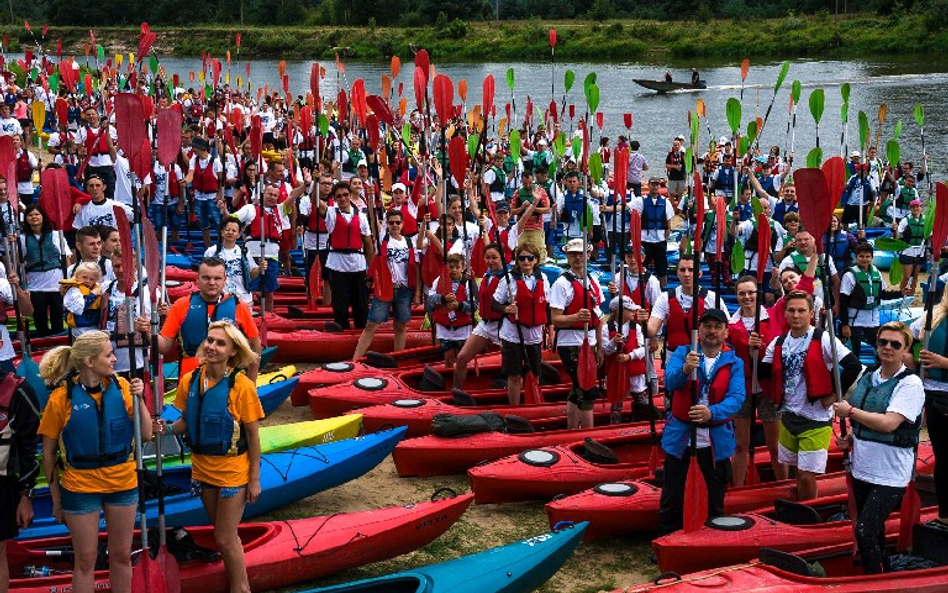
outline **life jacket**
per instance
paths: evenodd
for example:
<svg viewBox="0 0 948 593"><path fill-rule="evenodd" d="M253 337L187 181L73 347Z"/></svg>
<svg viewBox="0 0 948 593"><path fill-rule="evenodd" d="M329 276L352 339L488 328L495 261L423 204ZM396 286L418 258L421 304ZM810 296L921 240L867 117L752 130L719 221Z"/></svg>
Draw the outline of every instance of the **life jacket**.
<svg viewBox="0 0 948 593"><path fill-rule="evenodd" d="M891 397L895 388L904 377L913 373L907 369L875 387L872 386L871 380L873 373L866 373L861 377L849 399L852 406L866 411L881 414L886 413ZM915 448L918 444L923 414L912 420L905 420L892 432L886 433L868 428L851 418L853 433L855 437L865 441L871 441L902 448Z"/></svg>
<svg viewBox="0 0 948 593"><path fill-rule="evenodd" d="M28 151L24 150L16 157L16 172L17 182L28 182L32 180L32 173L33 169L30 163Z"/></svg>
<svg viewBox="0 0 948 593"><path fill-rule="evenodd" d="M247 440L243 426L236 421L228 409L229 396L239 370L235 369L206 392L204 391L203 364L192 372L187 398L185 416L187 428L185 440L192 453L201 455L224 456L237 456L247 451Z"/></svg>
<svg viewBox="0 0 948 593"><path fill-rule="evenodd" d="M715 184L715 190L720 189L725 195L728 202L733 198L734 194L735 171L733 167L722 167L717 168L717 180Z"/></svg>
<svg viewBox="0 0 948 593"><path fill-rule="evenodd" d="M26 272L40 272L49 271L57 269L61 266L61 259L60 254L53 242L53 237L52 233L44 233L40 239L36 238L34 233L26 232Z"/></svg>
<svg viewBox="0 0 948 593"><path fill-rule="evenodd" d="M854 275L855 282L849 300L849 307L860 310L872 310L878 308L880 304L880 296L882 289L882 278L880 272L874 265L870 265L868 272L864 272L857 266L853 266L846 271Z"/></svg>
<svg viewBox="0 0 948 593"><path fill-rule="evenodd" d="M107 140L108 128L99 128L99 131L93 132L91 128L86 125L85 130L86 132L84 142L84 146L86 150L87 156L96 156L109 153Z"/></svg>
<svg viewBox="0 0 948 593"><path fill-rule="evenodd" d="M583 209L583 197L582 193L572 194L568 192L564 192L564 204L563 211L561 215L561 220L569 224L580 219L578 215Z"/></svg>
<svg viewBox="0 0 948 593"><path fill-rule="evenodd" d="M71 414L63 429L60 439L69 466L76 469L95 469L114 466L130 461L132 457L133 421L126 410L125 401L117 379L113 376L103 391L100 406L75 379L66 379L67 404L71 406Z"/></svg>
<svg viewBox="0 0 948 593"><path fill-rule="evenodd" d="M202 169L199 157L195 161L195 170L192 179L192 186L195 192L200 192L205 194L216 193L218 189L218 176L214 171L214 161L213 157L209 157L207 162L203 169Z"/></svg>
<svg viewBox="0 0 948 593"><path fill-rule="evenodd" d="M402 234L406 237L412 237L418 233L418 223L416 218L409 211L408 203L407 202L396 208L402 213Z"/></svg>
<svg viewBox="0 0 948 593"><path fill-rule="evenodd" d="M84 312L78 315L71 312L66 312L66 323L71 328L99 327L101 322L102 316L103 299L102 295L96 295L92 294L92 289L74 279L65 279L60 281L60 286L66 290L74 287L79 289L84 299Z"/></svg>
<svg viewBox="0 0 948 593"><path fill-rule="evenodd" d="M500 281L501 275L491 273L483 278L479 287L478 294L478 308L479 314L482 320L491 322L500 320L504 316L502 312L494 310L492 305L495 293Z"/></svg>
<svg viewBox="0 0 948 593"><path fill-rule="evenodd" d="M564 271L562 276L571 282L573 290L573 297L571 301L564 310L564 315L573 315L578 313L582 309L588 309L591 314L588 323L589 329L593 329L599 326L601 322L600 316L595 313L602 301L602 296L596 283L588 282L588 289L585 289L582 282L571 271ZM579 321L567 327L570 329L584 329L584 322Z"/></svg>
<svg viewBox="0 0 948 593"><path fill-rule="evenodd" d="M800 270L805 270L809 262L808 258L802 254L796 251L795 251L790 254L791 259L793 262L794 266Z"/></svg>
<svg viewBox="0 0 948 593"><path fill-rule="evenodd" d="M948 319L943 319L936 327L931 330L928 350L943 356L948 356ZM925 377L934 381L943 382L948 382L948 369L934 367L925 369Z"/></svg>
<svg viewBox="0 0 948 593"><path fill-rule="evenodd" d="M924 216L917 219L911 216L907 218L906 217L907 225L902 237L910 246L918 246L922 244L925 238L924 223Z"/></svg>
<svg viewBox="0 0 948 593"><path fill-rule="evenodd" d="M702 227L702 244L705 250L709 250L713 242L716 242L716 236L717 226L720 222L716 218L714 212L707 212ZM731 220L731 212L727 211L725 225L729 227ZM718 249L723 251L723 246L714 246ZM727 233L725 233L725 241L727 241ZM711 239L714 232L714 240Z"/></svg>
<svg viewBox="0 0 948 593"><path fill-rule="evenodd" d="M359 214L357 209L353 208L353 216L348 223L340 211L336 210L336 218L334 228L329 238L329 247L331 251L342 253L361 253L363 246Z"/></svg>
<svg viewBox="0 0 948 593"><path fill-rule="evenodd" d="M727 342L734 352L736 356L744 362L744 372L746 387L746 392L749 396L752 392L752 378L753 368L749 341L750 333L740 318L737 322L729 323L728 337ZM762 344L758 354L758 361L763 356L766 346L772 338L769 320L761 320L758 331ZM761 391L769 396L772 385L772 381L759 381Z"/></svg>
<svg viewBox="0 0 948 593"><path fill-rule="evenodd" d="M511 227L509 225L497 234L497 240L502 250L502 260L505 265L509 262L513 261L513 252L509 246L509 236Z"/></svg>
<svg viewBox="0 0 948 593"><path fill-rule="evenodd" d="M904 210L908 210L911 201L918 199L918 194L916 188L908 188L904 186L901 186L895 198L895 204L897 208Z"/></svg>
<svg viewBox="0 0 948 593"><path fill-rule="evenodd" d="M720 365L715 365L713 378L710 378L710 384L702 380L702 371L697 372L698 394L707 393L709 407L721 403L726 396L730 381L733 361ZM689 410L695 403L692 398L692 383L690 379L683 387L672 393L671 400L671 413L678 420L688 424L692 423L689 417ZM723 420L711 423L712 427L730 422L730 417Z"/></svg>
<svg viewBox="0 0 948 593"><path fill-rule="evenodd" d="M272 241L280 241L282 233L282 226L279 215L276 210L279 206L269 209L257 205L257 219L249 225L249 233L250 237L257 240L261 239L260 221L262 216L266 233L266 239Z"/></svg>
<svg viewBox="0 0 948 593"><path fill-rule="evenodd" d="M665 342L666 348L670 353L680 346L691 344L693 311L685 312L677 296L674 287L666 290L669 305L668 316L665 322ZM693 302L692 306L698 306L697 314L699 318L705 311L705 299L707 295L707 290L699 286L697 304Z"/></svg>
<svg viewBox="0 0 948 593"><path fill-rule="evenodd" d="M127 299L122 299L120 304L112 309L112 295L114 291L122 291L121 284L117 279L110 284L108 288L103 290L103 301L107 306L103 307L102 314L101 327L106 329L108 320L114 320L114 329L111 333L111 339L119 348L128 346L128 332ZM133 330L133 341L136 346L144 345L141 333ZM138 287L136 282L131 296L138 297ZM134 301L137 305L137 297Z"/></svg>
<svg viewBox="0 0 948 593"><path fill-rule="evenodd" d="M773 219L782 224L786 214L792 212L799 212L799 205L795 202L788 206L784 200L779 200L773 211Z"/></svg>
<svg viewBox="0 0 948 593"><path fill-rule="evenodd" d="M514 301L518 308L519 321L509 314L507 320L525 327L533 327L546 325L548 321L547 309L548 305L542 275L539 271L535 276L536 284L532 293L528 287L523 276L516 272L511 272L510 278L516 282L517 290Z"/></svg>
<svg viewBox="0 0 948 593"><path fill-rule="evenodd" d="M469 314L463 312L459 309L454 312L454 319L452 320L445 305L438 305L432 313L432 317L435 322L452 330L458 328L472 325L473 321L473 317ZM455 281L449 278L439 278L439 293L446 294L450 292L454 293L459 303L466 302L468 295L467 286L467 282L463 280L457 281L457 287L454 288Z"/></svg>
<svg viewBox="0 0 948 593"><path fill-rule="evenodd" d="M227 319L236 323L237 298L230 294L224 294L216 306L212 316L208 316L208 304L201 296L199 290L191 293L189 309L179 332L179 337L181 348L187 356L195 356L198 348L207 336L207 329L211 322Z"/></svg>
<svg viewBox="0 0 948 593"><path fill-rule="evenodd" d="M359 150L349 150L347 151L349 158L343 165L343 171L349 173L356 173L359 162L365 158L365 156L362 150L358 149Z"/></svg>
<svg viewBox="0 0 948 593"><path fill-rule="evenodd" d="M815 327L804 359L802 371L802 377L805 383L808 401L816 401L833 393L833 378L824 361L821 343L823 330ZM783 395L782 386L784 382L783 373L782 348L788 334L783 334L776 339L773 357L772 374L776 383L776 387L772 393L772 398L779 407L782 403Z"/></svg>
<svg viewBox="0 0 948 593"><path fill-rule="evenodd" d="M624 282L621 291L623 296L628 296L634 303L643 308L650 309L654 303L648 302L647 296L643 298L643 294L647 294L646 289L651 278L651 273L646 271L638 276L639 282L635 289L630 288L628 280L636 276L630 273L626 275L626 282Z"/></svg>
<svg viewBox="0 0 948 593"><path fill-rule="evenodd" d="M13 373L7 373L0 382L0 475L13 475L17 467L11 467L14 439L14 431L11 424L12 416L12 399L16 391L25 379L17 376Z"/></svg>
<svg viewBox="0 0 948 593"><path fill-rule="evenodd" d="M736 208L739 214L739 221L742 222L749 220L753 220L755 218L753 210L753 206L749 203L745 204L738 202Z"/></svg>
<svg viewBox="0 0 948 593"><path fill-rule="evenodd" d="M406 271L407 287L412 290L414 290L417 284L417 277L415 265L416 258L415 251L411 241L406 239L406 243L408 246L408 260L406 264ZM379 253L384 254L387 258L388 252L388 234L382 242ZM389 261L389 267L393 267L393 262Z"/></svg>
<svg viewBox="0 0 948 593"><path fill-rule="evenodd" d="M489 184L489 189L491 193L505 193L506 187L506 173L501 169L492 165L489 170L493 171L495 174L495 178L493 182Z"/></svg>
<svg viewBox="0 0 948 593"><path fill-rule="evenodd" d="M668 221L666 217L666 200L662 196L653 202L650 196L642 196L643 206L641 217L641 228L643 231L658 230L666 230L668 227Z"/></svg>
<svg viewBox="0 0 948 593"><path fill-rule="evenodd" d="M239 245L241 273L245 289L250 286L251 280L249 267L247 264L247 249L245 245ZM222 244L217 244L212 256L220 258L223 249Z"/></svg>
<svg viewBox="0 0 948 593"><path fill-rule="evenodd" d="M327 233L327 230L324 217L320 216L318 210L318 205L312 203L312 197L310 197L311 203L311 211L307 218L307 230L313 233ZM330 197L326 205L333 205L334 201Z"/></svg>
<svg viewBox="0 0 948 593"><path fill-rule="evenodd" d="M153 174L152 188L153 196L157 191L157 177L162 174L158 171L163 171L167 179L165 186L166 200L168 197L178 199L180 192L179 181L175 173L175 168L173 162L169 167L165 167L156 161L154 176Z"/></svg>
<svg viewBox="0 0 948 593"><path fill-rule="evenodd" d="M620 352L629 354L639 347L637 334L634 322L628 327L630 328ZM629 376L637 376L646 374L646 360L644 359L630 359L627 363ZM609 339L613 341L619 330L619 324L613 320L608 321ZM615 355L611 355L607 361L607 365L621 364L615 360Z"/></svg>

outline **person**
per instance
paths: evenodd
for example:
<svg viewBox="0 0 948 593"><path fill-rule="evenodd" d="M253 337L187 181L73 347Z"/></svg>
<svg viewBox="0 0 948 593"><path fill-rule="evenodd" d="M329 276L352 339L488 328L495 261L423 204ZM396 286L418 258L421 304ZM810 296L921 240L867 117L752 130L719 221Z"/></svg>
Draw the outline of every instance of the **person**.
<svg viewBox="0 0 948 593"><path fill-rule="evenodd" d="M248 232L250 239L244 245L245 252L254 257L259 257L259 263L254 265L259 268L258 274L251 274L247 289L252 292L262 291L265 296L264 309L268 312L273 312L274 304L274 295L278 288L278 276L280 268L280 244L284 229L291 228L290 211L295 203L292 199L279 204L280 192L279 186L268 183L263 190L262 204L246 204L233 215Z"/></svg>
<svg viewBox="0 0 948 593"><path fill-rule="evenodd" d="M699 72L696 68L692 68L691 78L691 82L692 86L698 86L701 81Z"/></svg>
<svg viewBox="0 0 948 593"><path fill-rule="evenodd" d="M625 270L620 269L616 274L623 277L625 282L621 290L621 295L629 297L640 309L636 316L637 321L648 321L648 312L661 295L662 289L658 279L646 270L640 273L638 266L638 259L635 254L633 244L629 243L625 247L624 252ZM614 277L607 286L609 293L614 296L618 296L620 292ZM645 283L640 289L640 280ZM644 249L641 255L644 256Z"/></svg>
<svg viewBox="0 0 948 593"><path fill-rule="evenodd" d="M565 235L568 241L574 238L582 238L583 226L588 228L592 225L586 225L584 210L584 197L581 185L579 173L575 171L568 171L565 175L564 180L565 190L557 196L556 210L560 215L560 221L566 224Z"/></svg>
<svg viewBox="0 0 948 593"><path fill-rule="evenodd" d="M37 431L40 421L40 406L35 393L23 379L15 376L11 365L0 365L0 432L3 436L0 446L0 591L7 591L9 584L9 571L6 553L6 541L16 539L20 529L25 529L31 521L34 513L32 502L34 495L34 489L39 472L39 462L36 455Z"/></svg>
<svg viewBox="0 0 948 593"><path fill-rule="evenodd" d="M824 247L824 251L838 269L846 268L852 265L855 257L855 250L859 242L856 235L849 232L846 227L841 222L839 217L834 214L830 220L830 229L828 235L824 235L821 239ZM864 236L864 232L859 232L860 236Z"/></svg>
<svg viewBox="0 0 948 593"><path fill-rule="evenodd" d="M671 200L664 198L660 193L662 178L652 176L649 180L649 194L633 201L633 207L639 211L641 215L642 244L645 256L643 263L644 267L654 266L655 273L663 290L667 285L667 271L668 267L667 248L671 228L670 224L674 214L674 210Z"/></svg>
<svg viewBox="0 0 948 593"><path fill-rule="evenodd" d="M671 72L667 70L666 71L664 75L664 79L666 83L672 83L673 81L673 77Z"/></svg>
<svg viewBox="0 0 948 593"><path fill-rule="evenodd" d="M249 593L250 589L245 565L243 545L238 534L238 529L246 504L253 504L261 494L260 471L261 448L258 422L265 416L253 382L241 371L259 359L244 335L232 324L226 321L215 321L208 327L207 336L196 353L202 365L180 379L174 406L181 411L181 417L170 426L159 420L156 428L160 434L183 435L192 453L192 484L199 492L210 522L214 527L215 545L222 556L231 592Z"/></svg>
<svg viewBox="0 0 948 593"><path fill-rule="evenodd" d="M507 379L508 404L520 405L524 377L528 371L539 378L542 346L549 323L547 296L550 292L549 282L539 269L540 247L532 243L523 243L517 249L515 269L501 279L494 293L492 306L494 310L501 310L505 315L501 321L500 333L501 349L501 373Z"/></svg>
<svg viewBox="0 0 948 593"><path fill-rule="evenodd" d="M619 379L619 365L626 365L628 385L617 385L618 401L611 399L611 424L622 423L622 403L631 393L633 401L632 407L633 417L659 417L649 400L646 382L650 378L648 374L646 342L638 318L638 312L643 310L628 296L616 296L609 303L611 315L607 325L609 339L604 339L603 348L607 385L611 388L616 388L610 383ZM621 320L619 316L620 304L622 309Z"/></svg>
<svg viewBox="0 0 948 593"><path fill-rule="evenodd" d="M320 263L320 279L322 294L322 304L326 306L332 306L332 286L330 280L331 271L326 265L329 249L329 234L326 230L325 218L318 214L318 205L322 202L332 203L333 178L328 175L322 175L314 185L311 193L302 197L300 201L299 210L301 218L305 219L304 225L303 244L305 258L306 274L310 273L317 257ZM315 202L317 207L312 207Z"/></svg>
<svg viewBox="0 0 948 593"><path fill-rule="evenodd" d="M780 260L779 268L780 272L793 266L799 269L805 269L812 258L818 258L815 239L811 233L801 229L795 235L793 241L796 250ZM839 295L840 281L836 265L829 259L826 264L831 286L829 287L834 295ZM824 289L822 280L817 277L814 281L814 294L821 295Z"/></svg>
<svg viewBox="0 0 948 593"><path fill-rule="evenodd" d="M77 265L72 278L61 280L60 285L63 295L63 308L66 314L66 321L71 330L71 334L74 338L88 331L100 329L103 306L102 277L98 266L92 263L85 262Z"/></svg>
<svg viewBox="0 0 948 593"><path fill-rule="evenodd" d="M640 142L637 140L632 140L629 144L630 155L629 156L629 163L627 175L627 188L632 189L634 195L637 197L642 197L642 177L644 172L649 171L649 165L646 159L640 151Z"/></svg>
<svg viewBox="0 0 948 593"><path fill-rule="evenodd" d="M32 203L34 199L33 175L39 168L39 162L35 155L23 146L23 142L20 136L16 135L12 137L13 139L13 149L16 161L17 191L20 203L24 205L28 205Z"/></svg>
<svg viewBox="0 0 948 593"><path fill-rule="evenodd" d="M910 288L914 289L914 283L917 279L917 273L921 270L925 263L924 244L926 239L925 234L925 220L922 211L922 201L915 199L910 202L910 215L901 219L897 225L893 223L894 236L906 242L909 246L899 255L899 261L903 268L903 276L900 282L900 289L905 289L911 279L913 284Z"/></svg>
<svg viewBox="0 0 948 593"><path fill-rule="evenodd" d="M691 344L692 338L691 332L692 324L691 308L693 304L694 286L701 274L700 268L696 279L694 272L694 260L690 257L684 257L679 262L677 275L680 281L680 286L663 291L652 306L648 323L649 338L658 338L663 327L665 331L665 347L667 352L674 352L679 346ZM703 314L704 310L716 308L717 297L714 292L698 286L698 315Z"/></svg>
<svg viewBox="0 0 948 593"><path fill-rule="evenodd" d="M115 368L119 375L130 379L130 373L132 368L128 345L128 321L126 299L124 288L125 272L122 251L119 249L112 252L111 258L115 279L111 281L102 281L103 307L107 307L104 317L104 329L112 336L113 348L116 357ZM150 335L151 298L140 299L133 298L134 323L135 369L144 371L147 361L144 347ZM127 272L133 276L133 296L137 297L138 292L137 279L137 269L134 267ZM147 292L147 278L143 278ZM146 392L150 391L147 384Z"/></svg>
<svg viewBox="0 0 948 593"><path fill-rule="evenodd" d="M600 366L604 359L602 344L602 328L599 309L602 302L602 290L597 280L587 273L588 252L584 247L584 239L572 239L564 247L570 269L563 272L551 286L549 301L552 322L557 331L555 344L564 368L572 383L572 387L567 398L567 425L568 429L592 428L594 420L593 407L600 394L599 388L584 389L580 386L578 374L580 351L585 339L595 351L596 365Z"/></svg>
<svg viewBox="0 0 948 593"><path fill-rule="evenodd" d="M492 344L499 347L501 344L500 329L503 312L494 309L493 304L497 289L504 274L505 262L502 254L503 250L498 243L489 243L484 250L484 257L487 270L478 288L478 306L480 321L474 328L458 354L454 368L453 387L462 390L466 379L469 363Z"/></svg>
<svg viewBox="0 0 948 593"><path fill-rule="evenodd" d="M99 114L96 108L90 104L83 110L83 119L87 122L76 131L75 140L77 145L83 147L88 164L85 169L85 182L88 189L89 179L98 178L102 183L102 193L103 199L112 199L115 190L116 180L114 161L117 155L116 143L117 139L117 130L107 122L100 128L101 122ZM74 224L77 228L87 224L96 224L90 221L86 221Z"/></svg>
<svg viewBox="0 0 948 593"><path fill-rule="evenodd" d="M847 268L843 271L840 283L840 337L850 340L852 351L859 355L862 342L868 343L874 350L876 346L876 334L880 324L880 306L883 299L897 298L915 293L913 289L905 287L903 291L890 288L880 272L872 263L874 255L873 245L861 242L856 248L856 265Z"/></svg>
<svg viewBox="0 0 948 593"><path fill-rule="evenodd" d="M668 179L667 184L667 193L676 208L686 189L685 152L683 146L684 140L684 136L677 136L674 140L671 150L667 154L665 162L665 166Z"/></svg>
<svg viewBox="0 0 948 593"><path fill-rule="evenodd" d="M129 221L133 221L133 210L127 205L107 197L105 178L97 174L88 174L85 183L86 191L91 197L91 201L82 205L76 204L73 209L75 216L73 222L74 228L81 228L87 226L105 225L118 228L114 212L114 206L121 206L124 210ZM112 182L115 182L113 171Z"/></svg>
<svg viewBox="0 0 948 593"><path fill-rule="evenodd" d="M852 449L850 459L853 482L850 494L855 499L857 514L854 535L860 554L864 574L876 574L890 571L885 522L891 513L899 507L909 482L913 481L925 395L922 381L904 362L913 342L912 334L904 323L896 321L884 324L879 328L878 343L879 368L862 376L848 400L842 400L832 405L836 415L852 422L852 432L836 440L841 449Z"/></svg>
<svg viewBox="0 0 948 593"><path fill-rule="evenodd" d="M368 351L379 325L386 323L391 315L394 320L394 352L404 350L406 341L406 325L411 319L413 305L420 305L422 301L422 283L415 249L410 238L404 237L401 231L404 219L403 210L388 210L385 217L387 232L381 243L379 257L386 257L393 284L393 296L391 300L382 300L377 293L373 294L365 328L360 337L353 355L353 361L361 358Z"/></svg>
<svg viewBox="0 0 948 593"><path fill-rule="evenodd" d="M723 310L710 308L702 313L698 323L698 349L692 350L690 345L680 346L672 353L667 366L665 378L671 402L662 436L662 448L664 452L664 475L659 508L659 533L664 535L682 528L686 478L692 453L696 456L707 487L708 516L713 517L724 514L724 500L730 474L730 458L736 448L731 417L742 407L745 397L744 365L734 352L724 347L728 332L728 318ZM697 377L696 386L691 379L693 375Z"/></svg>
<svg viewBox="0 0 948 593"><path fill-rule="evenodd" d="M781 410L779 433L778 461L796 468L797 500L809 500L818 497L817 475L825 473L832 428L832 405L837 399L831 368L837 364L841 367L840 380L842 391L846 392L858 376L862 368L858 358L830 333L810 325L814 314L813 296L801 291L792 291L783 302L790 330L771 340L759 365L759 378L767 379L772 376L779 387L772 390L775 401ZM835 350L831 340L836 340Z"/></svg>
<svg viewBox="0 0 948 593"><path fill-rule="evenodd" d="M196 367L196 351L206 338L209 324L219 320L231 320L246 336L253 350L259 353L261 348L259 331L253 319L250 307L231 294L224 292L226 277L226 265L222 259L205 256L200 263L197 276L198 291L179 299L171 306L164 302L159 305L159 313L166 318L158 337L160 353L168 353L176 339L180 341L183 356L191 360L182 360L179 377ZM247 375L256 382L258 365L254 362L249 365Z"/></svg>
<svg viewBox="0 0 948 593"><path fill-rule="evenodd" d="M504 170L504 163L505 155L499 151L492 155L491 165L484 173L482 177L482 195L489 196L492 201L495 205L506 200L506 188L508 181L508 175Z"/></svg>
<svg viewBox="0 0 948 593"><path fill-rule="evenodd" d="M732 270L742 275L756 275L758 267L758 258L762 256L758 252L758 222L757 217L753 216L748 219L739 221L737 215L731 218L729 233L743 246L745 257L744 271ZM762 211L767 217L770 228L770 251L763 255L766 259L762 287L766 301L769 305L773 303L774 296L770 281L772 276L774 263L773 255L786 233L782 225L773 220L770 216L770 205L769 200L760 200ZM741 195L748 194L746 190Z"/></svg>
<svg viewBox="0 0 948 593"><path fill-rule="evenodd" d="M54 231L44 210L37 203L24 208L24 220L23 229L20 239L22 250L25 256L26 283L34 311L35 338L64 332L63 302L59 284L63 278L62 257L71 257L71 253L60 231Z"/></svg>
<svg viewBox="0 0 948 593"><path fill-rule="evenodd" d="M196 218L201 229L205 246L210 246L210 230L212 226L219 226L221 218L220 207L223 203L224 173L223 165L211 152L211 146L207 139L199 136L192 139L191 143L194 153L188 164L188 170L184 180L185 184L192 186L194 193L194 206Z"/></svg>
<svg viewBox="0 0 948 593"><path fill-rule="evenodd" d="M152 154L154 163L151 175L152 182L149 187L150 200L147 207L148 218L152 221L156 229L168 227L172 241L177 241L179 237L179 229L184 211L184 200L180 198L186 194L183 184L184 175L179 165L173 161L167 168L157 159L157 148Z"/></svg>
<svg viewBox="0 0 948 593"><path fill-rule="evenodd" d="M781 199L775 204L772 204L773 208L773 219L789 230L788 224L783 220L789 213L799 213L799 205L796 199L796 188L792 181L788 180L781 184L779 194Z"/></svg>
<svg viewBox="0 0 948 593"><path fill-rule="evenodd" d="M230 216L222 221L219 232L220 242L216 245L208 247L203 256L219 258L225 262L226 276L225 292L233 294L250 307L253 303L253 298L250 290L251 282L261 274L267 267L267 258L262 259L259 265L249 252L246 246L238 246L237 241L241 234L243 226L238 218Z"/></svg>
<svg viewBox="0 0 948 593"><path fill-rule="evenodd" d="M543 215L551 211L550 199L545 189L539 185L534 184L534 172L530 169L524 169L521 175L522 186L515 191L508 213L518 217L518 223L517 228L523 230L519 235L519 244L531 243L541 250L545 251L545 236L543 228ZM519 224L519 219L523 219L523 225Z"/></svg>
<svg viewBox="0 0 948 593"><path fill-rule="evenodd" d="M111 264L111 260L103 254L103 242L98 227L92 226L86 226L78 229L75 236L76 262L68 266L66 270L67 277L71 277L80 263L92 263L98 266L106 280L115 279Z"/></svg>
<svg viewBox="0 0 948 593"><path fill-rule="evenodd" d="M470 334L476 308L473 281L464 279L465 263L463 255L450 252L444 260L449 275L440 275L429 290L426 300L426 311L430 314L435 325L435 335L445 356L445 368L453 368L457 354L462 348Z"/></svg>
<svg viewBox="0 0 948 593"><path fill-rule="evenodd" d="M736 446L732 460L732 484L736 486L744 485L748 466L753 427L759 417L763 427L765 442L770 454L771 464L777 480L787 479L786 467L778 462L779 412L771 393L773 381L760 381L759 374L755 377L752 357L755 350L759 361L762 356L760 348L770 342L773 337L767 307L760 306L759 327L755 328L757 303L760 295L756 277L747 275L738 279L734 287L740 308L729 318L728 343L744 365L745 389L746 397L743 405L734 415Z"/></svg>
<svg viewBox="0 0 948 593"><path fill-rule="evenodd" d="M51 515L68 526L75 556L72 583L73 591L92 592L99 542L99 511L104 511L108 545L109 581L113 592L130 593L132 577L131 551L138 499L138 492L133 449L134 424L139 423L143 442L152 438L152 422L143 400L139 403L138 418L134 416L133 398L143 399L144 385L140 378L129 382L114 374L115 357L109 335L101 331L90 331L76 338L72 346L60 346L49 351L40 362L40 376L49 384L58 384L46 405L38 431L43 440L43 464L52 503ZM60 475L59 462L64 466ZM88 438L90 434L100 438Z"/></svg>
<svg viewBox="0 0 948 593"><path fill-rule="evenodd" d="M112 255L115 251L120 251L122 246L119 232L116 228L104 225L100 225L96 227L101 241L101 258L111 261Z"/></svg>

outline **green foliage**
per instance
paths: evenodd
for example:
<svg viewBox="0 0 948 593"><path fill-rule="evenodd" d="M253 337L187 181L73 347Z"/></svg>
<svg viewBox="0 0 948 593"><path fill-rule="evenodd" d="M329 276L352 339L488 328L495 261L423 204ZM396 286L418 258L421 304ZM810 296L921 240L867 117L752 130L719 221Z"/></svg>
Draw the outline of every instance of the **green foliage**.
<svg viewBox="0 0 948 593"><path fill-rule="evenodd" d="M594 0L586 16L588 20L600 23L611 19L615 17L615 7L611 0Z"/></svg>

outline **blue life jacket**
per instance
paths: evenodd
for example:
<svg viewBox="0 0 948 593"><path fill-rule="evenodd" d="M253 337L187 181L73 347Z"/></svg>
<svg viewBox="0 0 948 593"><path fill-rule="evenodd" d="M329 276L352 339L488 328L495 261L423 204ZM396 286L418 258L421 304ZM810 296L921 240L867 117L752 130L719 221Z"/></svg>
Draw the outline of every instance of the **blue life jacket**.
<svg viewBox="0 0 948 593"><path fill-rule="evenodd" d="M641 227L643 231L658 230L664 230L668 228L668 222L666 218L666 202L665 198L660 197L653 202L649 196L643 196L643 207L641 219Z"/></svg>
<svg viewBox="0 0 948 593"><path fill-rule="evenodd" d="M198 348L207 336L207 329L211 322L222 320L230 320L236 323L236 315L237 299L231 294L224 295L222 300L218 303L212 316L208 317L208 304L201 296L199 291L192 293L188 312L179 332L181 347L187 356L195 356Z"/></svg>
<svg viewBox="0 0 948 593"><path fill-rule="evenodd" d="M231 456L239 455L247 451L247 439L242 425L238 424L230 413L228 407L229 395L239 371L236 369L206 392L203 391L202 365L192 373L187 399L185 415L187 428L186 442L193 453L202 455Z"/></svg>
<svg viewBox="0 0 948 593"><path fill-rule="evenodd" d="M65 451L67 464L76 469L95 469L118 465L129 461L132 453L132 444L134 425L126 409L125 402L116 377L112 377L102 395L100 407L77 380L71 379L66 381L67 399L71 406L71 413L61 435L62 444Z"/></svg>
<svg viewBox="0 0 948 593"><path fill-rule="evenodd" d="M824 235L824 245L827 251L838 267L842 267L841 265L849 264L851 259L849 237L847 233L843 232L836 232L831 238L828 243Z"/></svg>
<svg viewBox="0 0 948 593"><path fill-rule="evenodd" d="M932 329L930 336L928 350L942 356L948 356L948 318L941 321L936 327ZM932 380L942 382L948 382L948 369L937 368L926 368L924 372L925 377Z"/></svg>
<svg viewBox="0 0 948 593"><path fill-rule="evenodd" d="M717 175L717 179L715 183L715 190L720 189L725 195L729 203L734 195L735 169L732 167L727 168L723 167L719 167Z"/></svg>
<svg viewBox="0 0 948 593"><path fill-rule="evenodd" d="M795 203L788 207L786 203L782 200L779 200L773 211L773 219L777 222L783 223L785 215L790 212L799 212L799 205Z"/></svg>
<svg viewBox="0 0 948 593"><path fill-rule="evenodd" d="M745 204L741 204L739 201L736 208L739 214L739 222L743 222L745 221L754 219L755 217L753 210L753 207L751 203Z"/></svg>
<svg viewBox="0 0 948 593"><path fill-rule="evenodd" d="M564 194L564 205L563 212L561 216L562 221L570 224L579 219L578 214L582 212L583 208L583 197L582 193L572 194L567 191Z"/></svg>

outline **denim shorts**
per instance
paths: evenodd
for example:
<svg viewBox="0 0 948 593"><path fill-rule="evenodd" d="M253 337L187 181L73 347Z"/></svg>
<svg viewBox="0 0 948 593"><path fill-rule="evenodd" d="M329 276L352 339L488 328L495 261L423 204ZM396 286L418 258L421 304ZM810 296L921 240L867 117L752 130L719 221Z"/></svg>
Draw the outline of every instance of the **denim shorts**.
<svg viewBox="0 0 948 593"><path fill-rule="evenodd" d="M194 200L195 213L199 226L202 230L214 228L219 228L221 221L221 215L216 199Z"/></svg>
<svg viewBox="0 0 948 593"><path fill-rule="evenodd" d="M171 229L178 229L181 225L182 215L177 214L177 204L167 206L168 220L166 221L164 216L165 208L164 204L152 203L148 205L148 216L155 228L159 230L165 226Z"/></svg>
<svg viewBox="0 0 948 593"><path fill-rule="evenodd" d="M138 492L137 488L107 494L95 493L77 493L61 487L61 503L64 514L81 515L99 512L105 506L134 506L138 504Z"/></svg>
<svg viewBox="0 0 948 593"><path fill-rule="evenodd" d="M220 498L225 499L231 498L237 495L246 489L246 484L238 487L221 487L196 480L191 480L191 492L192 496L200 496L205 488L219 490L220 494Z"/></svg>
<svg viewBox="0 0 948 593"><path fill-rule="evenodd" d="M369 322L379 324L386 323L391 315L395 322L406 323L411 320L411 312L413 291L405 285L394 289L392 301L384 301L375 296L372 297L371 305L367 318Z"/></svg>
<svg viewBox="0 0 948 593"><path fill-rule="evenodd" d="M248 290L252 292L260 291L261 278L263 279L265 292L270 293L276 292L278 287L278 277L280 265L279 260L267 259L267 268L265 272L251 280Z"/></svg>

